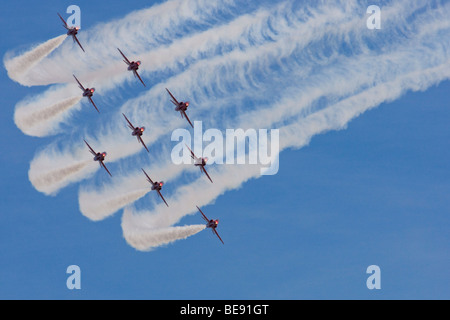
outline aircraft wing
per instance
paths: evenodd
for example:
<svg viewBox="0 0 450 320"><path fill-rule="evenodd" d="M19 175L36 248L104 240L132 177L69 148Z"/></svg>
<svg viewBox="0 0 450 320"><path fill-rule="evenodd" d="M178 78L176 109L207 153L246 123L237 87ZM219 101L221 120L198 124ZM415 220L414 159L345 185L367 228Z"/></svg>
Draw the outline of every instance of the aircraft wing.
<svg viewBox="0 0 450 320"><path fill-rule="evenodd" d="M107 168L105 164L104 165L103 161L100 161L100 162L103 167L108 173L112 178L112 176L110 172Z"/></svg>
<svg viewBox="0 0 450 320"><path fill-rule="evenodd" d="M63 26L67 29L68 29L67 23L66 22L61 16L59 13L57 13L59 17L62 21L63 22Z"/></svg>
<svg viewBox="0 0 450 320"><path fill-rule="evenodd" d="M83 89L81 90L85 91L85 88L84 87L76 77L74 74L73 76L79 85L80 89Z"/></svg>
<svg viewBox="0 0 450 320"><path fill-rule="evenodd" d="M81 44L76 36L77 35L73 35L74 42L75 40L83 51L84 53L85 51Z"/></svg>
<svg viewBox="0 0 450 320"><path fill-rule="evenodd" d="M221 238L218 233L215 229L215 228L212 229L213 231L222 243L224 244L223 240Z"/></svg>
<svg viewBox="0 0 450 320"><path fill-rule="evenodd" d="M117 48L125 60L123 61L128 65L132 64L131 63L127 58L122 52L119 48Z"/></svg>
<svg viewBox="0 0 450 320"><path fill-rule="evenodd" d="M100 113L100 111L99 111L91 97L88 97L89 100L98 112Z"/></svg>
<svg viewBox="0 0 450 320"><path fill-rule="evenodd" d="M186 146L189 150L191 154L191 158L195 160L199 160L198 159L190 148L185 144Z"/></svg>
<svg viewBox="0 0 450 320"><path fill-rule="evenodd" d="M181 111L182 115L184 115L191 126L193 129L193 126L190 120L185 112L186 111L181 110L180 113Z"/></svg>
<svg viewBox="0 0 450 320"><path fill-rule="evenodd" d="M84 141L90 150L91 153L95 156L97 154L88 143L84 140Z"/></svg>
<svg viewBox="0 0 450 320"><path fill-rule="evenodd" d="M141 168L141 169L144 173L146 176L148 181L153 185L153 183L154 183L144 170L144 169Z"/></svg>
<svg viewBox="0 0 450 320"><path fill-rule="evenodd" d="M213 182L209 175L203 165L201 168L201 169L206 175L211 182L212 184Z"/></svg>
<svg viewBox="0 0 450 320"><path fill-rule="evenodd" d="M199 210L202 215L204 220L207 222L209 222L209 220L198 206L196 206L198 210Z"/></svg>
<svg viewBox="0 0 450 320"><path fill-rule="evenodd" d="M137 137L139 141L140 141L147 151L148 153L149 151L143 140L139 135L138 137Z"/></svg>
<svg viewBox="0 0 450 320"><path fill-rule="evenodd" d="M128 123L129 128L133 130L136 128L133 126L133 125L125 115L126 114L122 113L124 117Z"/></svg>
<svg viewBox="0 0 450 320"><path fill-rule="evenodd" d="M179 103L176 99L166 87L166 90L169 94L173 100L172 103L174 103L177 107L179 104Z"/></svg>
<svg viewBox="0 0 450 320"><path fill-rule="evenodd" d="M133 71L136 77L137 76L138 77L142 84L146 87L146 85L145 84L136 70L133 70Z"/></svg>
<svg viewBox="0 0 450 320"><path fill-rule="evenodd" d="M169 206L164 198L159 190L155 190L157 191L159 195L162 199L163 200L167 207L169 207Z"/></svg>

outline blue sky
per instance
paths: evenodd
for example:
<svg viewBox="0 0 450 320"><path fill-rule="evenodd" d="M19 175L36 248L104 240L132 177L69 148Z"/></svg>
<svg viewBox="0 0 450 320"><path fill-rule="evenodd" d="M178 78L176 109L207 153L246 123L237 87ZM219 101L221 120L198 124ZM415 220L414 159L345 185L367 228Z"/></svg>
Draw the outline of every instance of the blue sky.
<svg viewBox="0 0 450 320"><path fill-rule="evenodd" d="M1 175L0 250L3 256L0 271L0 298L5 299L449 299L449 240L450 142L448 97L450 83L447 79L420 91L407 90L393 101L386 101L354 118L341 130L333 130L312 136L310 143L298 149L288 148L280 153L280 169L278 174L249 180L202 207L209 217L221 219L219 231L226 244L221 244L208 230L149 252L139 252L125 241L121 226L122 210L101 221L93 222L81 214L78 201L79 183L70 184L51 197L36 190L27 178L30 163L38 152L56 140L60 144L68 144L100 122L87 104L75 115L66 132L42 138L27 136L13 123L15 106L25 96L39 95L47 86L25 87L11 80L3 67L0 77L3 98ZM47 1L43 4L27 1L17 1L12 4L0 4L1 53L26 49L29 45L45 41L62 33L56 12L63 13L72 2ZM118 3L96 1L80 3L83 28L87 30L99 23L120 18L131 11ZM111 97L97 97L108 122L120 105L145 90L126 82L123 90ZM66 268L73 263L81 268L81 290L68 290ZM381 290L368 290L366 268L373 263L381 268ZM152 77L143 77L151 86L177 73L173 70L163 71ZM100 170L81 184L100 185L107 181ZM127 162L111 165L113 169L125 171L143 158L142 154ZM199 215L186 215L179 225L203 223ZM318 107L346 97L329 96L315 102ZM320 42L301 52L313 55L321 48ZM129 1L127 8L144 9L140 1ZM352 56L345 44L339 43L342 54ZM383 29L383 40L389 45L389 29ZM280 65L275 65L275 76L284 74ZM80 129L73 123L86 120L86 127ZM251 11L259 5L249 4L242 11ZM138 209L154 203L138 202ZM232 20L224 13L224 21ZM174 190L178 180L171 182Z"/></svg>

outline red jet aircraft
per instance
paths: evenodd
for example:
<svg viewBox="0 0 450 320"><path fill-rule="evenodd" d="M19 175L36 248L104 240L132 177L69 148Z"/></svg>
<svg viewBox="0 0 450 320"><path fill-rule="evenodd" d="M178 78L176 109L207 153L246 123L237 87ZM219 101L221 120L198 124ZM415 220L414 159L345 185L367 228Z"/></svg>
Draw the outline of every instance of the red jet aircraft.
<svg viewBox="0 0 450 320"><path fill-rule="evenodd" d="M186 146L189 150L191 154L191 158L194 159L194 164L195 166L199 166L201 171L205 173L209 180L213 183L212 179L210 177L205 168L205 166L208 160L208 158L204 157L206 158L201 157L201 158L196 157L196 156L190 148L186 145Z"/></svg>
<svg viewBox="0 0 450 320"><path fill-rule="evenodd" d="M138 141L143 145L148 152L150 152L149 151L141 137L142 136L145 129L145 127L134 127L133 125L123 113L122 113L124 117L128 123L128 127L132 130L132 136L136 136Z"/></svg>
<svg viewBox="0 0 450 320"><path fill-rule="evenodd" d="M156 190L161 198L167 206L167 207L169 206L166 201L162 195L160 191L161 190L164 183L163 181L158 182L158 181L153 182L152 180L147 174L144 170L144 169L141 168L145 175L146 175L147 179L148 182L152 185L151 189L154 190Z"/></svg>
<svg viewBox="0 0 450 320"><path fill-rule="evenodd" d="M75 43L76 41L84 53L85 52L84 48L82 46L76 36L80 28L78 27L69 27L64 19L63 19L59 13L57 13L61 20L62 20L64 28L67 30L67 35L72 36L72 37Z"/></svg>
<svg viewBox="0 0 450 320"><path fill-rule="evenodd" d="M84 140L84 141L90 150L89 150L94 156L93 160L95 161L99 161L101 167L102 165L105 170L106 170L111 177L113 176L111 174L103 162L104 161L107 154L106 152L101 152L103 153L97 152L95 152L89 144Z"/></svg>
<svg viewBox="0 0 450 320"><path fill-rule="evenodd" d="M144 86L146 86L145 84L139 75L137 71L138 70L140 65L141 65L141 61L131 61L131 63L128 59L122 52L119 48L117 48L123 57L125 59L123 60L128 66L128 71L133 71L133 74L138 77L141 82Z"/></svg>
<svg viewBox="0 0 450 320"><path fill-rule="evenodd" d="M89 100L97 111L100 113L93 100L92 99L93 94L95 90L95 88L84 88L84 87L76 77L74 74L73 76L79 85L79 87L83 92L83 97L88 97Z"/></svg>
<svg viewBox="0 0 450 320"><path fill-rule="evenodd" d="M179 111L181 115L182 118L185 117L193 129L193 126L186 113L186 111L189 105L189 101L182 102L184 101L178 102L176 99L168 89L166 87L167 92L168 92L172 99L171 102L176 106L175 111Z"/></svg>
<svg viewBox="0 0 450 320"><path fill-rule="evenodd" d="M212 230L223 244L224 244L223 240L221 238L216 230L216 229L218 225L219 221L218 219L215 220L211 219L210 221L198 206L196 206L198 210L199 210L202 215L204 220L207 222L206 226L207 228L211 228Z"/></svg>

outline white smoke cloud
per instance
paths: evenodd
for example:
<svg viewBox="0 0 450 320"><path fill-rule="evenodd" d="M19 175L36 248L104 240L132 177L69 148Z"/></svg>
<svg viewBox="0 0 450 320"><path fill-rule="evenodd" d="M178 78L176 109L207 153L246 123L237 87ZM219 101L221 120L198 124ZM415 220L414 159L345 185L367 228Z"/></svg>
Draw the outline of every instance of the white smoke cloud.
<svg viewBox="0 0 450 320"><path fill-rule="evenodd" d="M26 52L16 56L12 57L8 55L4 57L4 64L10 78L15 81L20 83L26 85L26 81L24 79L29 71L53 51L60 46L65 39L66 39L67 35L61 35L45 42L33 48Z"/></svg>
<svg viewBox="0 0 450 320"><path fill-rule="evenodd" d="M148 228L141 225L137 224L134 216L131 210L127 210L122 217L122 223L123 235L128 244L138 250L143 251L149 251L160 246L169 244L177 240L185 239L190 236L194 235L206 228L206 225L194 225L180 226L161 228Z"/></svg>

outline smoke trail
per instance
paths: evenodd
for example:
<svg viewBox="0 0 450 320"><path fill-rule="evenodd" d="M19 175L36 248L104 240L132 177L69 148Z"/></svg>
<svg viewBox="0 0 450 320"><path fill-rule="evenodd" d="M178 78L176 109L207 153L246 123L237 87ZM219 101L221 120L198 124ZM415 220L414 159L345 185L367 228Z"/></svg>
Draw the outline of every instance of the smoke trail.
<svg viewBox="0 0 450 320"><path fill-rule="evenodd" d="M30 180L36 189L46 194L54 194L59 190L72 183L78 182L88 177L98 170L104 170L99 165L92 162L92 156L82 137L76 142L69 144L65 140L64 143L63 153L67 155L62 157L58 153L62 151L55 144L47 147L34 157L30 164L29 175ZM109 169L109 164L120 158L135 153L143 148L131 135L124 125L123 134L115 141L107 141L104 143L92 143L90 137L85 134L84 138L96 152L107 152L107 156L105 160L105 164ZM86 166L91 161L92 165ZM117 148L118 144L122 148ZM70 148L70 152L66 151ZM112 171L112 175L116 174Z"/></svg>
<svg viewBox="0 0 450 320"><path fill-rule="evenodd" d="M11 79L22 84L27 85L23 83L23 79L27 72L35 66L48 55L59 46L60 46L67 36L66 34L65 34L52 39L51 39L24 53L18 56L16 56L8 59L5 55L4 62L5 68L7 69L8 75Z"/></svg>
<svg viewBox="0 0 450 320"><path fill-rule="evenodd" d="M86 162L75 164L62 169L57 170L48 172L36 177L31 176L30 179L31 181L36 187L38 189L42 186L60 182L61 181L69 176L74 174L78 172L86 166L88 162Z"/></svg>
<svg viewBox="0 0 450 320"><path fill-rule="evenodd" d="M112 182L104 185L100 187L98 186L87 185L80 187L79 194L79 205L81 213L92 220L97 221L105 218L111 215L128 204L133 202L143 197L151 191L151 187L140 168L135 168L125 176L118 177ZM163 179L166 183L174 179L183 171L184 167L175 165L170 162L161 166L163 158L168 159L167 152L163 152L154 162L151 167L144 169L154 181ZM154 195L155 199L159 202L157 195Z"/></svg>
<svg viewBox="0 0 450 320"><path fill-rule="evenodd" d="M29 179L33 186L39 191L49 195L56 194L59 189L70 183L82 180L83 178L92 174L99 169L98 163L94 163L93 159L86 145L79 144L78 147L73 149L73 157L69 158L61 158L56 161L54 161L56 150L56 145L43 151L34 158L30 164L30 168L28 173Z"/></svg>
<svg viewBox="0 0 450 320"><path fill-rule="evenodd" d="M66 165L62 168L55 169L51 169L47 171L42 171L32 170L38 165L32 162L30 166L29 175L30 181L37 190L46 194L49 195L56 193L61 186L65 186L67 184L71 181L78 181L80 177L74 177L82 171L85 170L91 161L84 161L73 164Z"/></svg>
<svg viewBox="0 0 450 320"><path fill-rule="evenodd" d="M52 105L39 108L34 105L31 108L26 106L23 107L17 106L14 116L14 120L18 128L28 135L40 137L47 135L56 130L55 125L61 122L65 117L64 113L72 108L81 101L82 97L80 94L80 96L67 98Z"/></svg>
<svg viewBox="0 0 450 320"><path fill-rule="evenodd" d="M195 225L179 226L163 228L156 228L148 227L136 224L133 213L129 210L126 209L122 217L122 225L123 235L128 244L138 250L143 251L149 251L159 246L166 245L177 240L185 239L188 237L198 233L207 227L204 225Z"/></svg>
<svg viewBox="0 0 450 320"><path fill-rule="evenodd" d="M127 190L127 192L123 194L117 192L108 194L110 196L104 197L100 202L96 194L92 194L87 192L83 193L80 193L79 197L82 197L82 200L79 200L80 210L83 215L94 221L98 221L103 219L110 215L116 211L120 208L125 207L129 203L133 202L141 198L147 194L151 189L149 188L143 188L137 189L136 186L132 186L132 188Z"/></svg>

